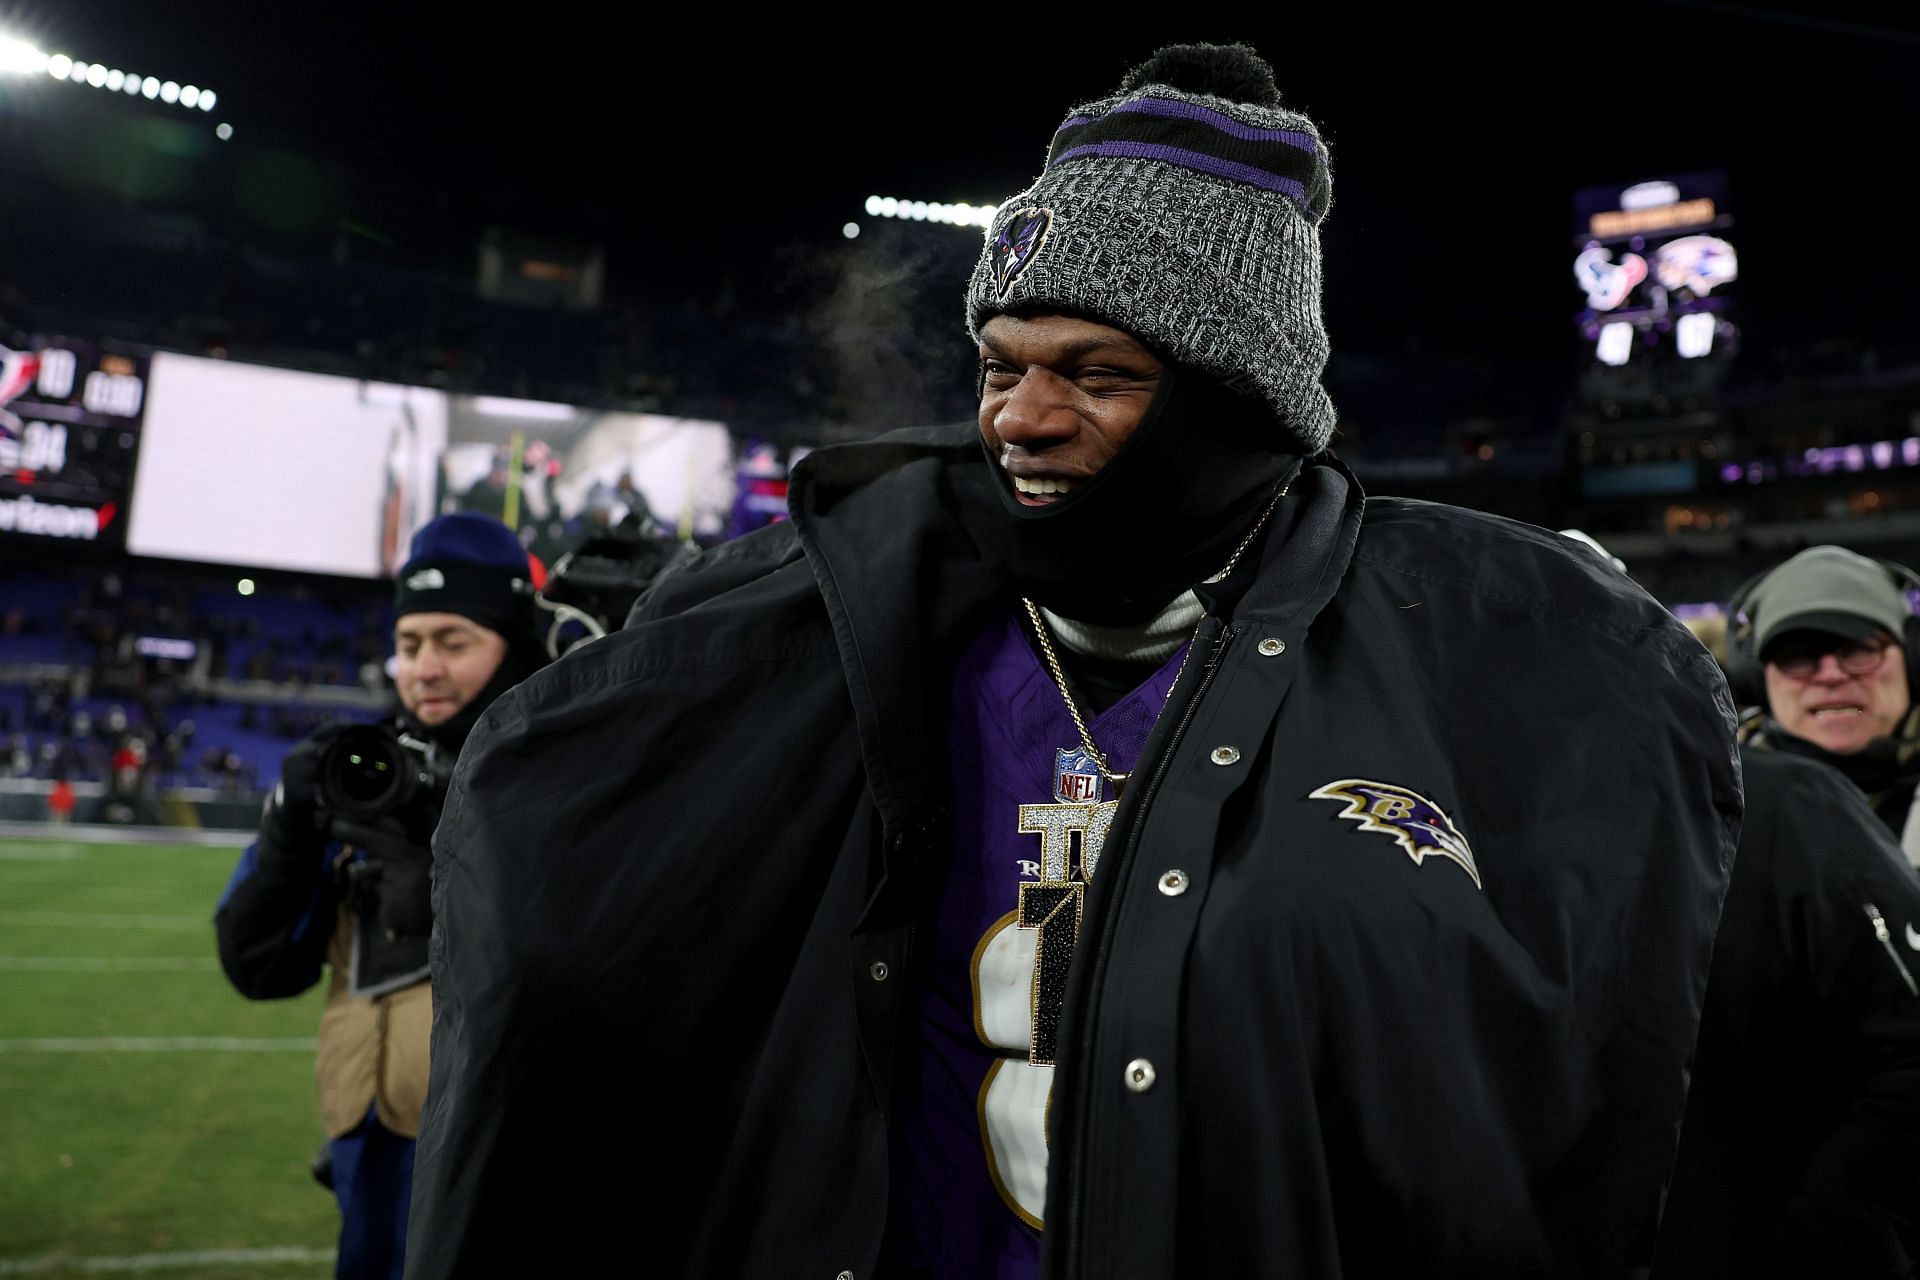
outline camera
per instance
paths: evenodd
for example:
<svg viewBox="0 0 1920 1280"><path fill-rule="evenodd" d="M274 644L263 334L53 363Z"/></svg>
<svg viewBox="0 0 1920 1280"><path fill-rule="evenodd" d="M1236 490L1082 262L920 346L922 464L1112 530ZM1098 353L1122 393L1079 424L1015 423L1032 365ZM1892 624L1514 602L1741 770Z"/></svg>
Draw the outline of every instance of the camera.
<svg viewBox="0 0 1920 1280"><path fill-rule="evenodd" d="M631 516L602 536L589 539L554 564L540 604L555 616L544 639L550 656L557 658L576 645L620 629L636 601L660 574L697 554L697 548L651 535Z"/></svg>
<svg viewBox="0 0 1920 1280"><path fill-rule="evenodd" d="M346 729L328 745L320 760L318 791L319 806L332 816L358 822L405 814L417 808L423 800L435 797L437 788L429 744L403 733L389 725L355 725Z"/></svg>

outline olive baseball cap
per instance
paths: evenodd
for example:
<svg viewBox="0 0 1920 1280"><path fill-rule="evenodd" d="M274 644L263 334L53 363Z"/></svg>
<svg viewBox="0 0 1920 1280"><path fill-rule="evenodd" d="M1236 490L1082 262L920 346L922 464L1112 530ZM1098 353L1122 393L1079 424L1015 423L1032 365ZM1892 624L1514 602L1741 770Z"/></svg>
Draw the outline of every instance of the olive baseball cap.
<svg viewBox="0 0 1920 1280"><path fill-rule="evenodd" d="M1838 546L1824 545L1802 551L1769 573L1747 597L1746 610L1754 629L1754 651L1764 661L1770 644L1789 632L1807 630L1821 631L1852 640L1864 640L1884 631L1903 641L1906 622L1911 615L1903 588L1882 563Z"/></svg>

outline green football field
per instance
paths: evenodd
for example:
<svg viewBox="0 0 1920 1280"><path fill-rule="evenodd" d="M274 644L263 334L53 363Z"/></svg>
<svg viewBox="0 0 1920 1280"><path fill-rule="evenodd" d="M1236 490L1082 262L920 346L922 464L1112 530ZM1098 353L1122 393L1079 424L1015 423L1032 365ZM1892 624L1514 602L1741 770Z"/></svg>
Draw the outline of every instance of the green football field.
<svg viewBox="0 0 1920 1280"><path fill-rule="evenodd" d="M322 1138L314 1099L312 1046L321 1007L318 988L297 1000L255 1004L233 993L218 968L209 917L239 853L238 849L0 839L0 1277L112 1275L292 1280L330 1276L336 1221L332 1198L307 1171Z"/></svg>

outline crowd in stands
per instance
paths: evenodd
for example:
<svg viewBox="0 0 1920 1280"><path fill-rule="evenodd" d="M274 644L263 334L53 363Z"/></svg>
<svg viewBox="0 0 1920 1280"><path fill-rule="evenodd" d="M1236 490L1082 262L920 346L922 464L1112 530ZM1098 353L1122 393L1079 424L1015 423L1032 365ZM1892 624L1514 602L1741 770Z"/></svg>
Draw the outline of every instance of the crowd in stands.
<svg viewBox="0 0 1920 1280"><path fill-rule="evenodd" d="M370 717L388 696L389 623L382 584L265 583L255 595L238 595L231 580L200 569L141 570L137 582L120 572L0 565L0 779L52 788L91 783L149 796L189 788L237 798L257 794L292 744L327 722ZM1628 563L1629 573L1670 606L1724 602L1745 579L1793 550L1755 546L1743 552L1694 555L1683 552ZM1920 544L1890 544L1876 554L1920 566Z"/></svg>
<svg viewBox="0 0 1920 1280"><path fill-rule="evenodd" d="M245 597L200 575L144 573L137 587L119 576L1 569L7 605L0 617L0 778L105 785L149 793L194 786L233 796L252 793L277 773L279 759L294 742L330 720L366 715L384 696L388 627L378 589L280 588Z"/></svg>

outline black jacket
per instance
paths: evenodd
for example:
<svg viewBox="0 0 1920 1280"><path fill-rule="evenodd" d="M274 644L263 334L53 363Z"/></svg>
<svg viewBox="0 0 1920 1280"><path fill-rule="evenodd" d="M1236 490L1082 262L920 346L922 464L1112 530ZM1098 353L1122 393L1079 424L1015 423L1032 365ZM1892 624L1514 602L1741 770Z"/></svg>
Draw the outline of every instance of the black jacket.
<svg viewBox="0 0 1920 1280"><path fill-rule="evenodd" d="M1831 768L1779 751L1750 746L1742 752L1748 810L1712 963L1693 1082L1654 1275L1660 1280L1694 1277L1902 1277L1914 1274L1920 1223L1920 884L1857 788Z"/></svg>
<svg viewBox="0 0 1920 1280"><path fill-rule="evenodd" d="M1869 743L1867 749L1854 754L1836 754L1807 739L1789 733L1765 711L1742 724L1738 736L1743 746L1784 753L1827 765L1846 777L1865 795L1872 810L1891 833L1897 846L1901 843L1920 780L1920 706L1907 714L1892 736Z"/></svg>
<svg viewBox="0 0 1920 1280"><path fill-rule="evenodd" d="M1711 658L1663 609L1598 559L1551 533L1446 507L1364 499L1345 470L1321 461L1297 482L1230 617L1202 624L1185 693L1161 718L1106 844L1070 981L1052 1102L1046 1276L1616 1275L1649 1235L1672 1154L1709 951L1741 810L1730 706ZM872 1277L888 1212L887 1117L927 869L943 856L939 705L951 653L1009 598L953 516L994 482L971 435L941 430L818 452L796 471L792 521L719 548L657 585L626 631L580 649L495 704L464 751L435 849L437 1023L408 1254L413 1280L618 1264L633 1275ZM1312 791L1351 778L1400 784L1438 803L1470 845L1484 889L1454 860L1413 857ZM1188 872L1190 890L1172 898L1150 888L1168 866ZM1158 1064L1149 1092L1122 1087L1128 1062Z"/></svg>

